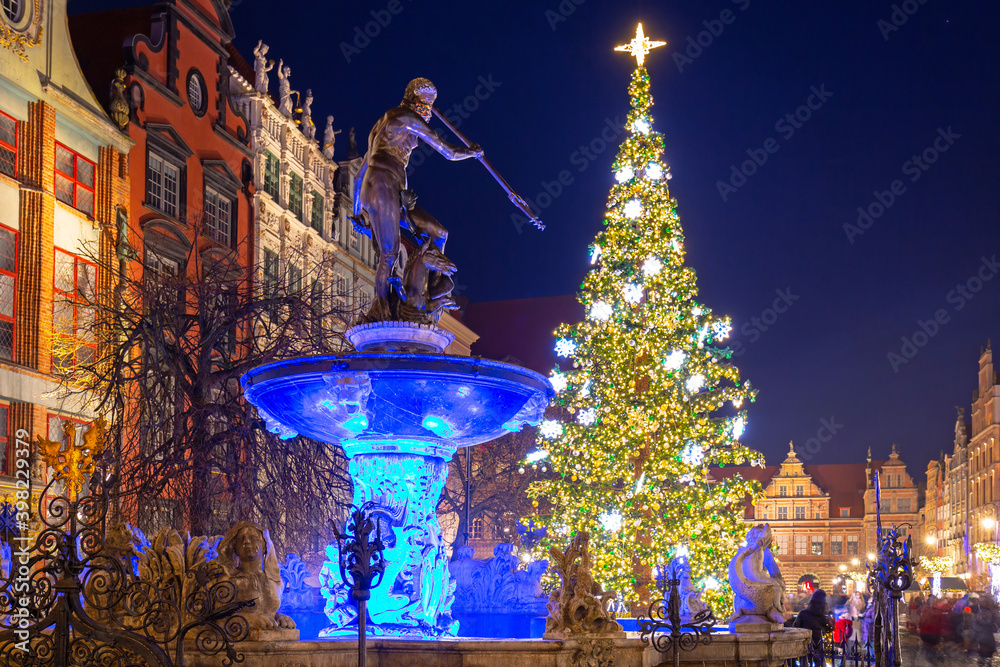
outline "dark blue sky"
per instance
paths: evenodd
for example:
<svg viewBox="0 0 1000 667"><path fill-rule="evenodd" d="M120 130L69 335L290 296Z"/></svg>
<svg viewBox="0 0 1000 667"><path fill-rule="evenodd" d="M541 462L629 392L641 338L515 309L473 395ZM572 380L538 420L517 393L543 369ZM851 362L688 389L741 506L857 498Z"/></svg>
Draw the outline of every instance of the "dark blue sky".
<svg viewBox="0 0 1000 667"><path fill-rule="evenodd" d="M731 314L743 349L736 362L760 392L749 413L747 440L777 464L791 439L803 446L830 419L839 427L812 462L861 462L868 447L881 459L896 440L913 473L921 477L929 457L951 448L955 405L969 406L976 383L978 351L990 336L999 336L1000 277L982 263L1000 252L997 212L1000 100L997 73L1000 50L994 35L1000 12L992 3L901 2L896 16L891 2L782 3L765 0L662 2L576 0L525 2L382 1L345 3L236 1L232 10L238 48L249 58L258 38L291 67L293 88L314 90L314 116L336 115L338 159L346 155L346 128L356 125L361 151L374 120L398 101L408 80L421 75L437 83L441 109L467 101L472 110L460 125L523 196L534 199L566 169L574 180L542 210L547 230L516 229L510 218L513 208L481 165L429 156L410 176L422 204L452 230L447 253L458 263L463 295L481 301L573 293L587 268L586 248L600 228L618 142L586 159L580 150L629 109L626 87L635 61L611 48L630 39L640 19L649 37L670 42L649 55L656 128L663 132L690 263L698 272L702 299L718 313ZM724 201L717 185L771 137L779 148ZM892 365L888 357L939 311L944 322L907 363ZM849 239L845 228L897 181L894 201L864 232ZM807 102L814 88L831 94L797 126L775 123ZM933 164L905 165L951 130ZM770 317L777 290L791 293L786 312ZM74 12L117 5L103 0L73 0ZM950 292L972 279L970 299ZM366 27L376 36L354 41Z"/></svg>

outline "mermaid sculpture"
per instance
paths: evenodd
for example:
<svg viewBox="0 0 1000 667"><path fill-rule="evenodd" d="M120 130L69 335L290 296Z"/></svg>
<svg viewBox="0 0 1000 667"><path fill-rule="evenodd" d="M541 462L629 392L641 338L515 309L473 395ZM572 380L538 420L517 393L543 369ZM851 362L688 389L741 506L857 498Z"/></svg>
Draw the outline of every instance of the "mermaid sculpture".
<svg viewBox="0 0 1000 667"><path fill-rule="evenodd" d="M741 547L729 565L729 582L735 594L734 613L729 620L731 629L734 625L757 624L783 624L785 607L784 600L785 585L771 550L772 532L767 523L750 528L745 545Z"/></svg>

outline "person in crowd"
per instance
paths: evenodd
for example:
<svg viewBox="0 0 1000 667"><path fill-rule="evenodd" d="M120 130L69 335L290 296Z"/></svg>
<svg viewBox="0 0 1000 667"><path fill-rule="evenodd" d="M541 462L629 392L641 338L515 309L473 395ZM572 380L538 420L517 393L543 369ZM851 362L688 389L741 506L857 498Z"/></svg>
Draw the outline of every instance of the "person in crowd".
<svg viewBox="0 0 1000 667"><path fill-rule="evenodd" d="M992 659L997 649L995 634L1000 628L1000 613L998 613L996 603L992 598L988 596L983 598L977 606L970 623L972 630L971 635L972 641L976 646L979 658L979 665L983 667L992 664Z"/></svg>
<svg viewBox="0 0 1000 667"><path fill-rule="evenodd" d="M823 665L823 635L833 630L833 625L829 617L829 609L826 592L819 588L812 595L807 606L796 616L793 626L810 630L812 634L810 653L813 657L813 665Z"/></svg>
<svg viewBox="0 0 1000 667"><path fill-rule="evenodd" d="M939 646L943 637L948 633L945 621L945 615L950 610L947 601L939 600L931 594L926 600L919 613L918 632L923 643L924 653L930 663L936 665L939 661Z"/></svg>

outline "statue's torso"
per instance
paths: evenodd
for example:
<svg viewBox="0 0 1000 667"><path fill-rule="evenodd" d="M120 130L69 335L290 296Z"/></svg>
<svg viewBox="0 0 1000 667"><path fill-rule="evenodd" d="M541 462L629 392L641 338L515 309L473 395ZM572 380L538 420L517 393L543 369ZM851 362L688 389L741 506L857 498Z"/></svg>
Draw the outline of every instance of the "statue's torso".
<svg viewBox="0 0 1000 667"><path fill-rule="evenodd" d="M376 123L369 137L369 149L368 162L369 168L373 167L387 169L401 169L405 171L410 155L418 143L418 138L409 131L406 116L413 112L403 107L397 107L390 110Z"/></svg>

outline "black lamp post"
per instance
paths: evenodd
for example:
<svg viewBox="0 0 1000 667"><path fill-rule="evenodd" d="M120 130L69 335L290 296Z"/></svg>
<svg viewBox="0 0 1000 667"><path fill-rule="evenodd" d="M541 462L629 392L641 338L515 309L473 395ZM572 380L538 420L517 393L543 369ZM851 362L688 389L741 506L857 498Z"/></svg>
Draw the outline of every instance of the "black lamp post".
<svg viewBox="0 0 1000 667"><path fill-rule="evenodd" d="M375 502L367 502L360 508L352 508L346 527L347 534L342 534L334 523L334 532L338 544L340 573L343 581L350 584L353 598L358 602L358 667L366 667L366 637L367 603L371 596L371 589L376 588L381 583L386 565L383 556L384 545L381 536L381 528L372 511L375 507ZM372 540L372 532L376 534Z"/></svg>

